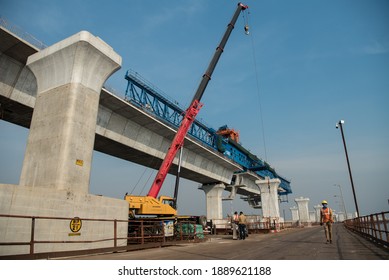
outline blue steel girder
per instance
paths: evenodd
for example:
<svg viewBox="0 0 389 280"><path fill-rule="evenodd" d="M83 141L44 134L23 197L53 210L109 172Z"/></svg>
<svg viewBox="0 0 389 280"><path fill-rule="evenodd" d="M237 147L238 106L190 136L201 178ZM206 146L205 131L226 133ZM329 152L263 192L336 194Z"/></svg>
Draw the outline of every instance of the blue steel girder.
<svg viewBox="0 0 389 280"><path fill-rule="evenodd" d="M137 85L133 82L129 82L127 87L125 99L149 111L163 119L168 121L175 126L178 126L182 120L182 110L173 107L157 96L149 93L145 88L143 88L139 85Z"/></svg>
<svg viewBox="0 0 389 280"><path fill-rule="evenodd" d="M185 111L175 104L177 103L170 100L157 91L161 91L151 85L135 72L128 70L125 77L128 81L125 97L126 100L146 110L161 119L168 122L177 128L178 128L183 118ZM209 146L214 147L215 143L215 131L209 128L197 120L195 120L188 133L192 136Z"/></svg>
<svg viewBox="0 0 389 280"><path fill-rule="evenodd" d="M280 187L283 191L279 191L279 195L286 195L292 192L289 181L278 175L270 165L256 156L252 154L238 143L230 139L221 138L216 131L196 119L187 133L206 145L222 153L226 156L242 166L246 170L250 170L255 172L262 177L277 178L281 180ZM179 107L177 102L171 101L160 92L163 92L147 81L137 73L129 69L124 77L128 83L125 95L125 100L132 103L158 118L171 124L173 127L178 128L183 118L185 111ZM222 141L217 140L222 139Z"/></svg>

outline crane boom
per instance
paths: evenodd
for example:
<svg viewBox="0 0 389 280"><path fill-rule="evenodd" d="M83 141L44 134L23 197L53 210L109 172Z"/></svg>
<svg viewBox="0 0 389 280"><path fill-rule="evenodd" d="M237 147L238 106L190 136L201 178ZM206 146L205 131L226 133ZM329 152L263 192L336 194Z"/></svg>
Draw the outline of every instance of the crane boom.
<svg viewBox="0 0 389 280"><path fill-rule="evenodd" d="M236 10L222 38L204 75L203 76L190 105L187 110L179 128L163 161L151 187L147 195L156 199L177 153L180 148L183 144L186 135L190 127L194 121L203 104L200 101L215 68L227 42L230 35L239 16L240 12L248 8L248 6L241 3L238 3Z"/></svg>

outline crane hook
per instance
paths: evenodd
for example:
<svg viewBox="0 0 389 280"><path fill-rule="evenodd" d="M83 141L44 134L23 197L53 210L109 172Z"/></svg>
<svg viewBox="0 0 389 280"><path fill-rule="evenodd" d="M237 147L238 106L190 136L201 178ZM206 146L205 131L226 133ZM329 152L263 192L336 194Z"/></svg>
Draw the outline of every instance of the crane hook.
<svg viewBox="0 0 389 280"><path fill-rule="evenodd" d="M249 26L246 24L244 27L245 34L248 35L249 35Z"/></svg>

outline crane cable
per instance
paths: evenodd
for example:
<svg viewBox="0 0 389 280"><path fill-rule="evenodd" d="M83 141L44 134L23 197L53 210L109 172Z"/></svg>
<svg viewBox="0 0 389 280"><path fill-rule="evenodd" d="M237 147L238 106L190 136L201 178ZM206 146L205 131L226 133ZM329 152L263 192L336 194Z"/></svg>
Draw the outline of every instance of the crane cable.
<svg viewBox="0 0 389 280"><path fill-rule="evenodd" d="M146 172L148 168L146 167L145 167L143 172L141 176L140 176L138 180L131 191L130 194L133 194L135 190L140 182L141 178L142 179ZM144 187L143 188L141 192L143 191Z"/></svg>
<svg viewBox="0 0 389 280"><path fill-rule="evenodd" d="M259 111L261 123L262 137L264 149L265 157L265 161L267 161L267 150L266 146L265 133L263 115L262 105L260 92L259 81L258 66L257 68L254 40L252 35L252 33L250 37L251 39L251 44L252 52L254 67L256 81L256 85L258 98L259 107ZM244 26L245 34L250 36L249 29L249 16L250 12L246 10L244 12L243 10Z"/></svg>
<svg viewBox="0 0 389 280"><path fill-rule="evenodd" d="M254 43L253 36L250 36L251 38L252 53L253 57L254 66L256 81L257 92L258 98L259 108L262 130L263 143L264 147L265 159L267 162L267 151L265 137L264 123L263 119L262 108L260 93L258 74L257 66L256 61L256 57ZM250 35L249 28L249 16L250 12L249 13L248 9L242 11L244 22L244 30L246 35ZM131 193L135 192L134 191L137 187L140 182L140 181L145 174L148 168L145 168L144 172L143 173L135 185ZM142 193L146 185L149 181L153 173L154 172L151 172L148 179L147 179L146 183L144 183L141 193Z"/></svg>
<svg viewBox="0 0 389 280"><path fill-rule="evenodd" d="M133 194L135 190L138 186L140 182L149 168L146 165L143 172L140 176L137 182L130 193L131 194ZM151 170L150 174L146 181L143 185L143 187L139 193L140 196L143 192L145 188L153 174L155 174L155 170ZM152 165L154 161L154 158L151 158L150 162L149 160L150 165ZM156 156L156 152L154 156Z"/></svg>
<svg viewBox="0 0 389 280"><path fill-rule="evenodd" d="M154 174L155 177L155 170L151 170L150 174L148 178L144 184L144 185L140 193L141 194L142 194L147 184L148 187L149 186L149 182L151 178Z"/></svg>

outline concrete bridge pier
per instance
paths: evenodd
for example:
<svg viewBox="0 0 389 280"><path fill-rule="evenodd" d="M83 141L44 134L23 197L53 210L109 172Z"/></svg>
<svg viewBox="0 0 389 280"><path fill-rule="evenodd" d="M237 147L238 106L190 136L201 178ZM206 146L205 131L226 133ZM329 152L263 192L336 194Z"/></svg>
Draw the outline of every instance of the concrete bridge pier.
<svg viewBox="0 0 389 280"><path fill-rule="evenodd" d="M267 177L263 180L256 180L255 183L259 186L261 194L262 212L264 218L268 218L272 223L275 219L278 223L280 216L279 206L278 193L278 187L281 182L279 179L271 179Z"/></svg>
<svg viewBox="0 0 389 280"><path fill-rule="evenodd" d="M343 212L338 212L337 215L337 221L342 222L346 220L345 215L345 213Z"/></svg>
<svg viewBox="0 0 389 280"><path fill-rule="evenodd" d="M295 198L295 201L297 205L299 214L299 222L302 223L306 223L310 222L308 205L309 199L310 198L299 197L301 198Z"/></svg>
<svg viewBox="0 0 389 280"><path fill-rule="evenodd" d="M206 196L206 200L207 218L209 220L216 220L223 219L222 202L222 195L225 188L225 184L219 183L217 184L202 185L200 189L201 189L205 192Z"/></svg>
<svg viewBox="0 0 389 280"><path fill-rule="evenodd" d="M112 48L85 30L29 57L27 61L27 65L36 77L38 89L22 171L20 179L20 186L39 186L88 193L93 149L100 92L104 82L115 71L120 68L121 57L113 52Z"/></svg>
<svg viewBox="0 0 389 280"><path fill-rule="evenodd" d="M322 207L321 205L317 205L313 207L315 210L315 222L320 222L320 211Z"/></svg>
<svg viewBox="0 0 389 280"><path fill-rule="evenodd" d="M128 218L128 203L123 200L89 195L89 184L100 90L103 84L112 73L120 68L121 58L112 48L100 39L84 30L29 57L27 63L37 81L37 96L19 185L0 185L0 213L11 215L28 215L40 217L74 217L124 220ZM69 220L42 219L35 226L35 240L72 241L101 240L113 237L113 221L101 222L84 222L78 233L74 235L69 227ZM1 242L29 241L31 237L31 220L12 218L1 218L0 223L0 238ZM37 245L34 252L45 252L113 246L113 241L104 242L63 244L55 243ZM0 255L28 253L28 246L2 246ZM123 223L117 227L118 237L126 237L127 225Z"/></svg>
<svg viewBox="0 0 389 280"><path fill-rule="evenodd" d="M299 215L298 208L295 206L289 208L291 212L292 217L292 221L297 222L299 219Z"/></svg>
<svg viewBox="0 0 389 280"><path fill-rule="evenodd" d="M309 221L311 222L315 222L316 220L316 215L315 211L309 211Z"/></svg>

